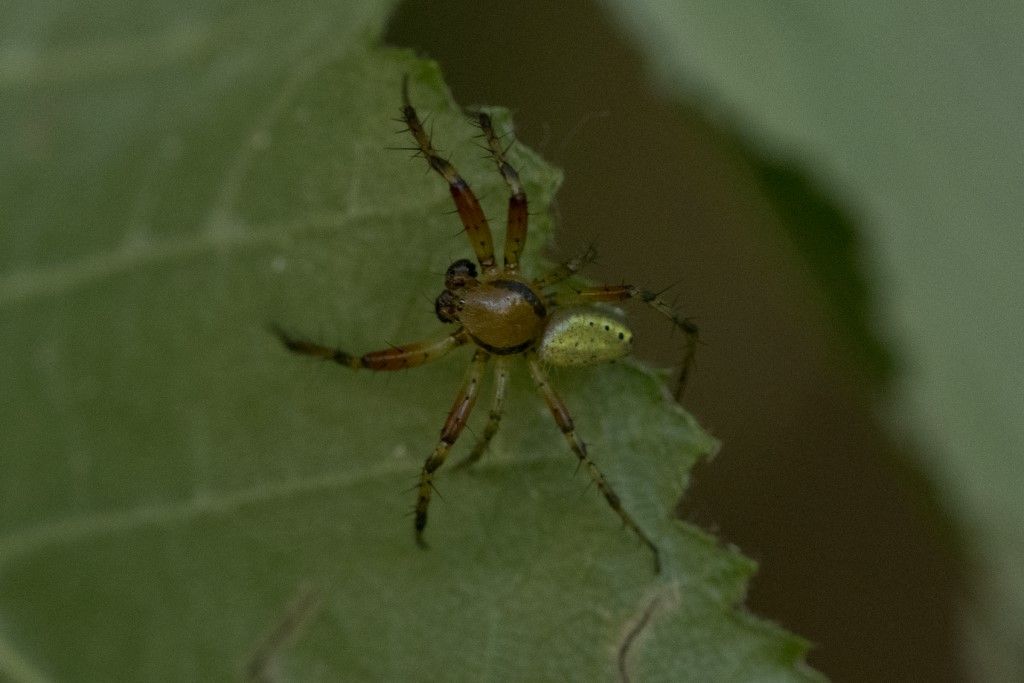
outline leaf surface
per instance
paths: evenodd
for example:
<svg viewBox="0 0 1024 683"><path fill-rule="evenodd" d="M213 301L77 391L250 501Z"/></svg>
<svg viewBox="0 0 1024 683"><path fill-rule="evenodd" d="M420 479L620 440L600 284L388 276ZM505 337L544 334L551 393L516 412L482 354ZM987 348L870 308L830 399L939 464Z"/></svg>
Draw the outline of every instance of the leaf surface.
<svg viewBox="0 0 1024 683"><path fill-rule="evenodd" d="M0 504L0 673L13 680L216 680L253 673L275 680L397 679L526 680L571 679L790 680L814 676L801 667L804 642L737 609L754 564L671 516L692 464L717 446L665 393L661 376L628 362L554 376L592 453L634 516L663 549L662 574L581 473L522 368L517 368L503 429L475 471L442 471L427 533L432 548L424 553L412 543L411 490L468 364L468 349L410 373L364 374L288 354L266 329L269 323L357 352L444 334L431 306L448 263L470 253L443 183L399 148L410 144L396 122L403 75L436 140L483 197L486 211L500 225L507 190L432 65L402 51L374 47L388 3L267 3L244 13L230 5L99 7L51 17L27 2L13 10L1 71L5 144L0 294L5 401L0 409L3 459ZM548 210L561 174L518 144L509 153L524 178L534 214L525 266L539 273L538 253L552 232ZM452 458L464 456L487 411L483 406ZM510 127L506 113L494 110L499 126Z"/></svg>

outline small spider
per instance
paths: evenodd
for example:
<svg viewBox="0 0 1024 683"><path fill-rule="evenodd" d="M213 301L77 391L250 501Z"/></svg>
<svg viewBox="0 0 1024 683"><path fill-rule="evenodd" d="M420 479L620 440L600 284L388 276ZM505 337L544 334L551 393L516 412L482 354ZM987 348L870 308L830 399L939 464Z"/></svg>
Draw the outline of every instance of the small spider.
<svg viewBox="0 0 1024 683"><path fill-rule="evenodd" d="M527 235L527 198L516 170L508 162L489 115L481 111L475 115L490 154L510 191L503 267L496 263L490 228L476 196L451 163L438 154L409 99L407 78L403 83L402 119L417 143L416 151L446 181L480 268L467 258L454 261L445 274L444 289L435 300L435 313L441 322L457 326L454 332L439 340L411 343L357 356L297 337L275 327L275 333L289 350L354 368L381 371L403 370L428 363L467 343L476 347L468 373L441 431L439 442L423 464L418 483L414 526L417 543L425 547L423 537L435 475L466 425L477 398L485 369L493 359L495 367L494 391L487 426L461 467L479 461L498 428L504 408L512 356L524 357L534 382L568 444L612 509L653 553L656 572L660 570L659 549L623 507L620 499L588 454L585 444L577 435L569 411L548 380L545 366L582 366L611 361L631 352L632 331L615 313L587 304L636 300L651 306L686 334L686 350L675 393L679 398L697 341L697 327L679 315L656 294L630 285L599 286L561 292L555 287L580 270L588 256L567 262L542 278L532 280L521 275L519 262Z"/></svg>

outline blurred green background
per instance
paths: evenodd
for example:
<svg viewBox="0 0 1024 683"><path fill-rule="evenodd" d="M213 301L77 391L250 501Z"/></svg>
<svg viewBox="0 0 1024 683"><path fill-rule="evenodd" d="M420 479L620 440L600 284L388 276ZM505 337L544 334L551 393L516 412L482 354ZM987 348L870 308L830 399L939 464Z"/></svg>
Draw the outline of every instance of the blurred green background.
<svg viewBox="0 0 1024 683"><path fill-rule="evenodd" d="M243 388L226 386L214 405L223 418L243 399L266 408L251 434L222 435L203 421L207 404L180 405L180 395L209 399L238 351L223 342L232 325L295 310L293 322L329 336L339 332L314 311L353 323L352 343L372 345L376 312L304 294L329 289L332 273L362 284L373 295L393 283L359 258L375 241L373 216L353 217L361 236L351 244L324 224L264 233L251 249L258 259L232 255L249 229L234 218L289 221L301 208L342 208L368 191L358 183L388 173L378 149L345 148L350 140L372 140L378 123L357 117L394 98L394 81L376 83L378 64L344 63L329 75L332 91L304 83L348 45L382 39L435 59L460 105L487 104L511 108L519 140L564 172L550 257L554 260L594 245L599 256L587 275L662 289L699 323L705 339L683 404L723 446L695 472L678 512L760 563L744 603L752 611L813 643L808 663L835 680L1024 680L1024 13L1015 3L271 2L251 10L229 5L140 3L134 12L108 3L11 3L0 42L0 125L10 135L0 154L0 304L21 315L0 320L10 350L4 371L0 552L18 553L21 530L97 502L84 499L77 483L114 484L102 506L134 497L159 501L170 480L185 498L267 476L319 475L319 457L350 437L341 429L323 433L339 383L316 368L258 367ZM231 612L223 629L239 634L262 629L292 592L294 575L342 570L331 554L297 560L282 549L265 568L184 565L199 578L193 583L160 579L194 540L159 537L132 554L158 587L165 607L218 599L202 576L274 596ZM189 367L191 346L213 346L193 375L175 372L170 393L139 410L129 395L124 434L147 434L143 451L97 454L110 472L53 469L20 455L59 453L93 435L76 429L116 414L112 386L165 386L162 371L129 375L166 351ZM240 539L238 553L285 548L311 509L328 519L346 509L310 498L283 518L228 518L223 538ZM169 265L129 290L101 284L151 240L195 227L200 245L156 257L197 261L194 283ZM24 624L53 624L0 567L0 671L18 673ZM332 106L352 115L335 140L284 136L252 141L239 152L252 176L216 165L236 153L240 122L274 101L260 130L330 129ZM62 580L69 596L124 600L141 611L125 616L126 631L147 619L145 585L103 593L72 565L40 565L41 587ZM679 343L659 316L633 313L639 356L660 367L676 363ZM437 411L415 409L392 457L417 460L421 433L433 433ZM447 259L464 255L452 241L400 272L407 282L433 283ZM610 383L583 410L606 446L632 437L593 406L615 405ZM217 305L196 314L194 341L176 318L176 291L200 291ZM434 371L414 388L421 405L449 402L447 387L462 367ZM347 633L343 608L315 630L303 653L329 651ZM99 280L97 295L34 309L33 296ZM378 414L407 391L392 381L357 380L359 396L374 395ZM498 451L540 450L557 436L523 427ZM280 361L260 330L240 339L259 361ZM408 310L385 333L418 336L426 329ZM201 471L203 453L252 453L252 470L229 457ZM302 530L313 543L351 539L330 525ZM556 176L538 163L537 197L554 187ZM385 180L375 180L377 207L398 196ZM196 462L161 463L168 443ZM91 314L104 337L75 337ZM422 235L401 248L424 254L433 242ZM352 508L390 533L392 518ZM500 203L503 187L482 183L486 202ZM209 535L211 558L236 551ZM62 267L72 254L111 256ZM304 407L299 413L278 412L275 401ZM300 452L309 459L276 460L276 452ZM372 449L380 429L359 436ZM75 377L45 374L64 364Z"/></svg>

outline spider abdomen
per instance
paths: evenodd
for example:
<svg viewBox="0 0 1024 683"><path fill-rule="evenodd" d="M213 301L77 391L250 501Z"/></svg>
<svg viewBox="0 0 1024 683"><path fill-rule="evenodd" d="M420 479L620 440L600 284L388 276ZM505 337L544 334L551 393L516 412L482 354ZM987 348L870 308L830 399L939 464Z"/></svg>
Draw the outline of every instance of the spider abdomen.
<svg viewBox="0 0 1024 683"><path fill-rule="evenodd" d="M558 309L551 317L536 351L543 362L557 366L581 366L608 362L627 355L631 352L632 331L620 318L611 313L590 307Z"/></svg>
<svg viewBox="0 0 1024 683"><path fill-rule="evenodd" d="M489 352L500 355L518 353L532 347L543 332L547 318L547 310L540 296L523 281L511 279L498 279L462 291L458 319L475 342Z"/></svg>

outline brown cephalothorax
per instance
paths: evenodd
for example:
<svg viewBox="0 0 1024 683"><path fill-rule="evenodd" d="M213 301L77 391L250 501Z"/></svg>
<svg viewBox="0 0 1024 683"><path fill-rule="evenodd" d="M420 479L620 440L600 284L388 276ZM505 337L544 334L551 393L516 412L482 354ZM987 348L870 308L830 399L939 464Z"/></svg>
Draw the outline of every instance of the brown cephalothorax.
<svg viewBox="0 0 1024 683"><path fill-rule="evenodd" d="M570 413L548 380L544 366L578 366L610 361L630 353L632 333L618 312L595 307L594 303L634 300L650 305L685 333L686 345L675 394L680 397L696 347L697 329L690 320L681 317L656 294L631 285L603 286L566 290L562 285L588 261L590 254L564 264L542 278L529 279L521 275L519 260L528 234L527 195L486 112L475 114L489 151L509 189L508 211L503 266L496 264L491 231L476 196L454 167L437 153L408 97L408 81L403 83L403 119L416 142L418 152L446 182L480 269L469 259L456 260L446 271L443 290L435 299L435 313L441 322L458 326L444 339L396 346L359 356L293 336L275 326L273 330L289 350L351 367L381 371L400 370L428 363L467 343L476 347L467 376L444 423L439 441L421 469L415 512L415 536L421 546L436 472L465 427L477 399L484 373L492 359L495 367L494 392L487 425L462 466L474 464L482 456L498 428L504 408L512 355L523 356L536 386L568 444L612 509L654 554L655 570L660 570L658 547L627 511L577 435Z"/></svg>

